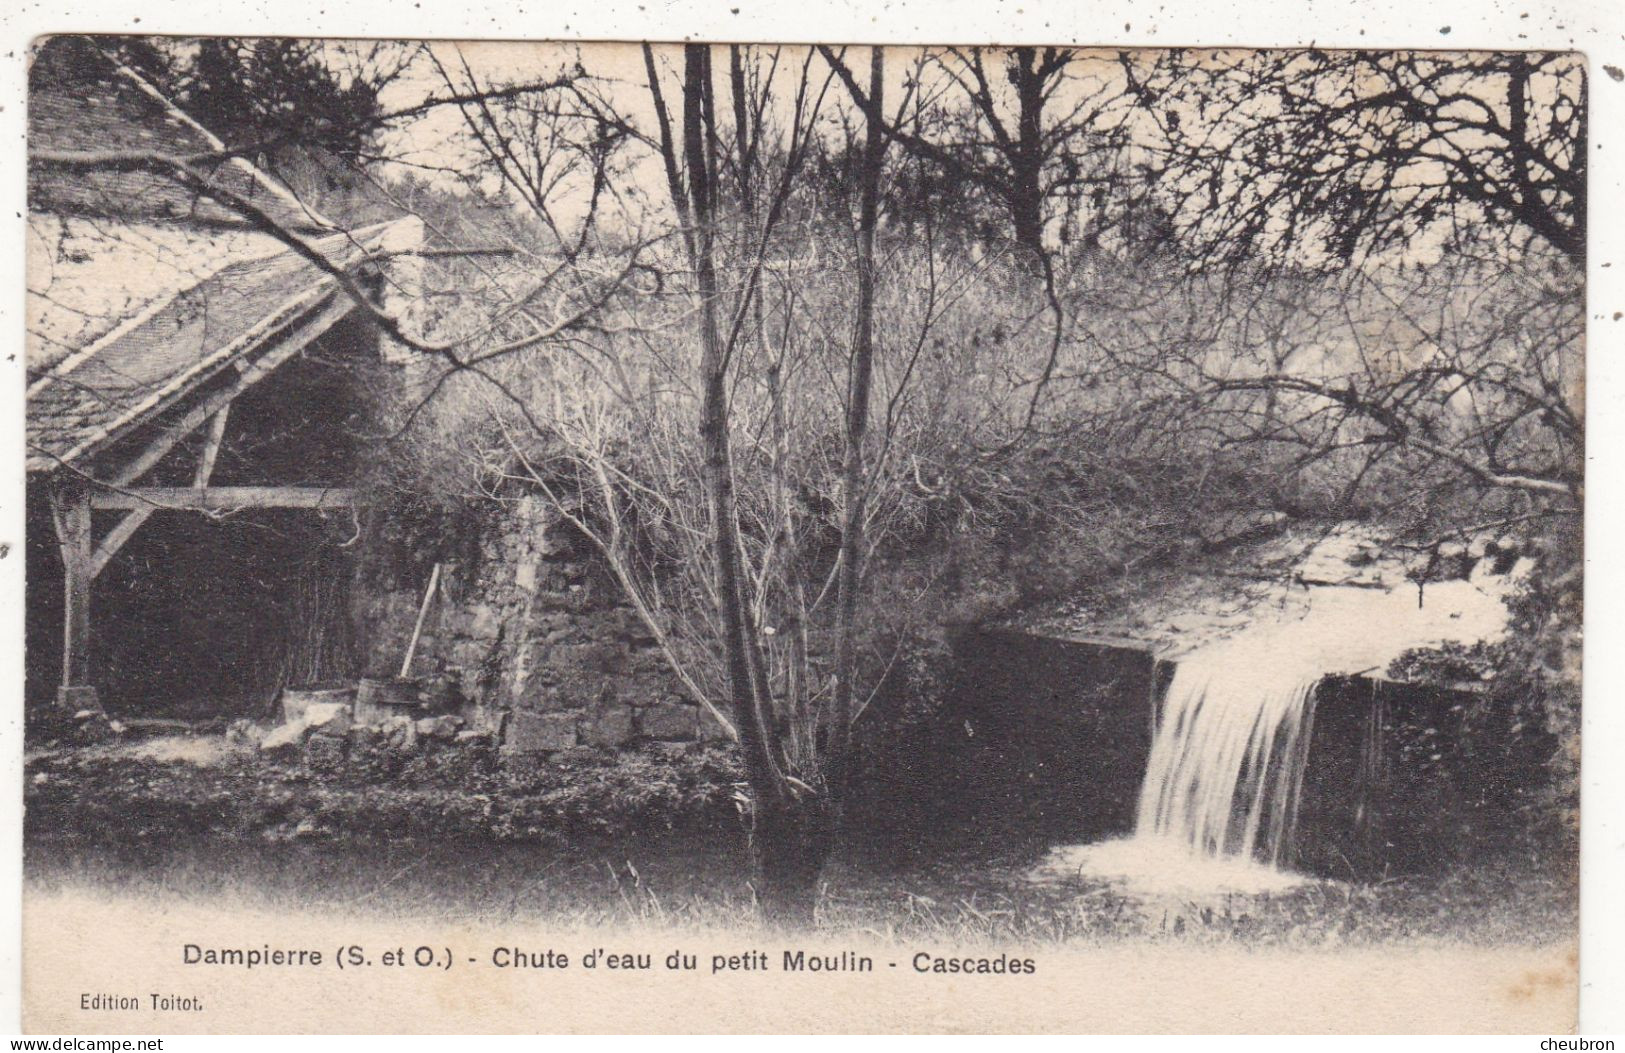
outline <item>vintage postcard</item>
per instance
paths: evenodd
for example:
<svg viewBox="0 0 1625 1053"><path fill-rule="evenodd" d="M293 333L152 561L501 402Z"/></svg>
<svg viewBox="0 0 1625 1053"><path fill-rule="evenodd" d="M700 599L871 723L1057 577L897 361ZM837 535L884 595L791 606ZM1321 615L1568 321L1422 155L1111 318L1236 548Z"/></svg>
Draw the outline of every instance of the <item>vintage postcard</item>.
<svg viewBox="0 0 1625 1053"><path fill-rule="evenodd" d="M25 558L23 1028L31 1033L462 1032L1570 1032L1577 1029L1588 150L1595 69L1578 50L1223 47L474 42L446 40L58 34L33 42L27 89Z"/></svg>

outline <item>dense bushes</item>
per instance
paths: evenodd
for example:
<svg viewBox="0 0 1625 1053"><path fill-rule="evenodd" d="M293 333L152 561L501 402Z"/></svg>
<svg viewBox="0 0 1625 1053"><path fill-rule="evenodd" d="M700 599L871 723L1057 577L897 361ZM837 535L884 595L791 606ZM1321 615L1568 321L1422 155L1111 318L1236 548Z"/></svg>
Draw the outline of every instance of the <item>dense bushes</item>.
<svg viewBox="0 0 1625 1053"><path fill-rule="evenodd" d="M1578 831L1583 595L1582 539L1577 515L1554 515L1540 521L1531 539L1527 572L1509 600L1509 623L1504 639L1467 646L1455 644L1406 652L1388 670L1396 678L1447 686L1469 683L1483 686L1467 719L1474 725L1495 729L1508 741L1522 737L1526 729L1544 734L1556 745L1545 760L1552 776L1534 803L1539 814L1530 817L1537 832L1556 833L1571 841Z"/></svg>

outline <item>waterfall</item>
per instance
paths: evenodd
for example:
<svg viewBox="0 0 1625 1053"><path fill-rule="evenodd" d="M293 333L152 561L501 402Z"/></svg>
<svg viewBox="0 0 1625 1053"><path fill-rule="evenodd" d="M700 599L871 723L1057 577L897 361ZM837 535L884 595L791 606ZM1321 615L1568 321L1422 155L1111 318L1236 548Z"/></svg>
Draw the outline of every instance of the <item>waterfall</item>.
<svg viewBox="0 0 1625 1053"><path fill-rule="evenodd" d="M1142 894L1182 897L1224 892L1267 893L1290 889L1307 879L1288 870L1297 809L1309 752L1317 683L1336 667L1316 645L1311 624L1284 622L1261 626L1178 657L1174 675L1155 712L1152 740L1133 836L1098 843L1057 847L1034 871L1035 880L1063 879L1081 872L1122 879Z"/></svg>
<svg viewBox="0 0 1625 1053"><path fill-rule="evenodd" d="M1290 888L1308 879L1290 870L1295 821L1307 763L1315 706L1314 688L1325 676L1355 676L1382 670L1407 648L1500 639L1508 616L1500 593L1478 581L1452 580L1428 585L1425 606L1418 609L1414 588L1313 587L1290 595L1274 613L1261 612L1239 631L1174 656L1175 674L1153 713L1152 742L1132 836L1097 843L1057 846L1033 871L1034 881L1069 880L1081 873L1121 881L1141 894L1183 897L1219 892L1266 893ZM1363 751L1371 765L1380 763L1380 715L1374 716ZM1362 820L1375 804L1360 800ZM1350 785L1350 795L1367 791Z"/></svg>
<svg viewBox="0 0 1625 1053"><path fill-rule="evenodd" d="M1155 838L1183 846L1196 856L1256 859L1279 867L1290 847L1313 721L1315 687L1325 671L1286 652L1267 636L1254 636L1214 645L1181 659L1160 708L1138 809L1136 837Z"/></svg>

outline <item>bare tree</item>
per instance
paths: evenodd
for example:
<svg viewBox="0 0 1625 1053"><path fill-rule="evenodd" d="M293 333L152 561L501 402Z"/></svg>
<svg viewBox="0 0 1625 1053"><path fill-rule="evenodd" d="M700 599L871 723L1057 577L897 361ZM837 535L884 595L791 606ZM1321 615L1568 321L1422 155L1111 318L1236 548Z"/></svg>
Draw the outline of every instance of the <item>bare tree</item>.
<svg viewBox="0 0 1625 1053"><path fill-rule="evenodd" d="M930 503L944 502L978 437L1000 435L1026 403L1008 363L1014 344L951 341L976 326L997 329L1006 307L977 300L997 265L965 260L933 244L927 217L925 244L880 238L887 134L881 121L865 119L860 139L835 145L860 160L851 195L824 199L797 176L819 142L814 137L832 77L816 77L813 56L729 49L727 75L706 66L719 51L685 49L676 79L653 48L645 51L661 170L666 174L683 247L663 291L644 296L577 341L580 354L527 362L508 387L528 392L548 430L541 436L493 399L487 407L505 432L490 457L497 470L541 487L598 548L690 695L738 737L749 782L754 872L759 901L770 916L807 917L850 787L854 727L907 638L906 612L879 612L864 598L873 557L903 531L920 529ZM884 55L872 54L865 93L884 99ZM665 101L675 93L682 108L674 116Z"/></svg>
<svg viewBox="0 0 1625 1053"><path fill-rule="evenodd" d="M1300 463L1346 462L1345 497L1399 465L1439 486L1525 497L1567 515L1581 502L1583 433L1581 387L1586 121L1584 64L1575 55L1312 51L1166 52L1153 63L1123 64L1166 170L1161 194L1177 228L1186 268L1228 316L1257 320L1261 303L1275 297L1280 328L1272 335L1255 331L1219 363L1200 367L1200 397L1233 413L1231 443L1296 444ZM1258 352L1272 343L1287 353L1267 362Z"/></svg>
<svg viewBox="0 0 1625 1053"><path fill-rule="evenodd" d="M1578 267L1584 260L1586 189L1586 78L1583 57L1573 54L1292 50L1233 52L1168 52L1151 72L1124 63L1134 91L1165 136L1169 186L1177 190L1182 217L1210 250L1231 258L1301 246L1347 260L1486 227L1505 229L1519 246L1533 235Z"/></svg>
<svg viewBox="0 0 1625 1053"><path fill-rule="evenodd" d="M746 115L752 110L738 53L733 51L731 73L741 205L751 239L732 321L724 330L717 267L720 214L717 112L709 46L689 45L683 51L681 149L671 140L652 53L645 52L662 133L663 156L677 211L692 227L686 242L694 272L701 348L699 429L729 690L751 792L753 858L761 902L770 914L811 915L813 886L831 849L844 781L854 707L852 626L861 576L860 551L865 479L863 457L873 359L873 241L883 140L877 124L872 121L867 142L858 238L859 303L849 367L843 514L837 578L836 659L831 724L825 737L810 744L819 763L812 782L789 773L767 673L763 631L750 606L731 451L730 376L744 322L758 298L765 252L806 152L822 91L809 102L810 56L803 62L781 175L763 213L758 215L751 169L754 159ZM884 71L881 51L875 48L871 78L877 88Z"/></svg>

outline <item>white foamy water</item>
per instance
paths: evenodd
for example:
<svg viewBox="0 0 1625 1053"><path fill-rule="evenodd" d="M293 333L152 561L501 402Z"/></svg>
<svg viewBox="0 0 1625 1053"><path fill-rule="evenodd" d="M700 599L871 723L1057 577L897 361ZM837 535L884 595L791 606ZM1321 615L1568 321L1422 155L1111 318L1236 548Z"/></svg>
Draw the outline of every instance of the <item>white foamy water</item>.
<svg viewBox="0 0 1625 1053"><path fill-rule="evenodd" d="M1064 882L1082 877L1104 878L1143 897L1170 897L1182 900L1199 900L1207 896L1234 894L1256 895L1280 892L1311 882L1311 878L1241 856L1209 856L1193 854L1188 846L1173 840L1151 836L1137 836L1090 844L1063 846L1052 851L1031 875L1039 883Z"/></svg>
<svg viewBox="0 0 1625 1053"><path fill-rule="evenodd" d="M1084 874L1121 880L1136 890L1157 894L1278 891L1307 880L1281 868L1290 853L1313 725L1316 685L1327 676L1380 673L1406 649L1498 639L1505 631L1504 591L1476 578L1428 585L1419 606L1415 589L1316 587L1294 597L1280 615L1182 656L1160 707L1132 838L1058 849L1039 867L1038 877Z"/></svg>
<svg viewBox="0 0 1625 1053"><path fill-rule="evenodd" d="M1325 673L1317 664L1266 633L1253 632L1207 648L1180 661L1162 705L1142 789L1135 833L1179 846L1197 856L1255 858L1277 865L1292 835L1313 717L1313 690Z"/></svg>

